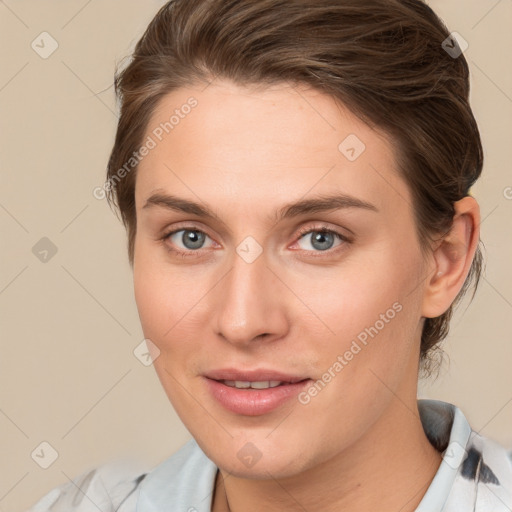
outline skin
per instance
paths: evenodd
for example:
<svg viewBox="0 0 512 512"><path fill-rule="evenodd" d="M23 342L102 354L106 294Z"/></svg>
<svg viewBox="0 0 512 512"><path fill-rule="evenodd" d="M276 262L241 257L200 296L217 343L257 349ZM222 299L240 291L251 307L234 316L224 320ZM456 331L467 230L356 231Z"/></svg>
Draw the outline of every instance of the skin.
<svg viewBox="0 0 512 512"><path fill-rule="evenodd" d="M223 79L210 84L177 89L163 98L148 125L147 135L193 95L199 103L139 164L135 190L137 222L133 268L136 301L145 337L158 346L154 366L173 407L203 450L220 468L211 510L256 511L292 510L413 511L421 500L441 462L441 455L431 446L422 429L416 404L420 339L425 317L439 316L450 306L465 280L478 242L479 208L472 196L458 202L452 230L425 255L420 249L413 217L411 193L396 169L392 142L383 133L373 130L330 97L310 88L281 84L266 88L242 87ZM202 375L209 370L230 367L241 369L269 368L318 380L349 347L354 339L397 302L403 307L322 390L305 405L294 398L270 413L248 417L225 410L209 393ZM373 204L378 211L359 208L339 208L276 221L273 216L284 204L337 191ZM206 218L153 205L144 207L154 192L172 194L210 208L216 217ZM349 161L337 147L349 134L355 134L367 147L355 161ZM202 231L207 235L200 250L183 245L182 232L162 240L165 234L185 228ZM347 242L332 236L332 247L324 251L314 244L315 231L324 226L350 238ZM263 251L251 264L237 254L236 247L250 235ZM252 467L246 467L236 453L250 441L262 456ZM187 251L192 256L182 257L171 250ZM298 229L307 228L311 233L300 236Z"/></svg>

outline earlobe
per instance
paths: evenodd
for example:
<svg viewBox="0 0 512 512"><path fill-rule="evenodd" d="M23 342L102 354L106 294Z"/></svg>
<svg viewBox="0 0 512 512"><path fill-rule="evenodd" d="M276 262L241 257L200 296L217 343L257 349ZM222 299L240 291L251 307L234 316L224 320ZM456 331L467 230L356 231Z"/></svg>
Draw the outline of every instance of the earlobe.
<svg viewBox="0 0 512 512"><path fill-rule="evenodd" d="M452 226L449 232L439 240L432 254L433 268L430 272L426 282L422 313L422 317L433 318L440 316L449 308L462 287L469 272L479 241L479 230L480 220L479 205L473 197L467 196L454 204L455 212Z"/></svg>

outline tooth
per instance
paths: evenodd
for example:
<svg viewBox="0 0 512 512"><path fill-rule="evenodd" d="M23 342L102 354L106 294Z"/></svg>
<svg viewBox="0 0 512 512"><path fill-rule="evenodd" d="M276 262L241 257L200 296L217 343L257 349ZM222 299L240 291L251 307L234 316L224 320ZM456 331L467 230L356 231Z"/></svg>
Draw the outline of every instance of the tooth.
<svg viewBox="0 0 512 512"><path fill-rule="evenodd" d="M270 385L271 389L273 387L276 387L280 385L281 383L281 381L270 381L269 385Z"/></svg>
<svg viewBox="0 0 512 512"><path fill-rule="evenodd" d="M251 382L250 384L252 389L265 389L269 388L269 381L260 381L258 382Z"/></svg>
<svg viewBox="0 0 512 512"><path fill-rule="evenodd" d="M232 381L226 380L222 382L224 383L224 384L231 387L235 387L235 381Z"/></svg>
<svg viewBox="0 0 512 512"><path fill-rule="evenodd" d="M236 388L242 389L246 389L251 387L251 382L247 381L235 381L234 384Z"/></svg>

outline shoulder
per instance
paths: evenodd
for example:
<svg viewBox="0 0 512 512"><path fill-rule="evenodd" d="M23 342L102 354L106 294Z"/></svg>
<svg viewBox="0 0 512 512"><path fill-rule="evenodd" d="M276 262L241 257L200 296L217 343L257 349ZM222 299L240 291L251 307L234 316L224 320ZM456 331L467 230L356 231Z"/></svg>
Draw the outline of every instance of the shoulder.
<svg viewBox="0 0 512 512"><path fill-rule="evenodd" d="M492 489L503 488L507 490L507 501L512 507L512 451L493 440L482 436L473 431L471 437L465 450L465 456L461 471L461 476L468 480L474 480Z"/></svg>
<svg viewBox="0 0 512 512"><path fill-rule="evenodd" d="M88 512L94 510L111 510L119 512L135 512L138 490L147 473L141 464L133 461L119 460L101 466L85 472L76 478L52 490L31 507L27 512Z"/></svg>
<svg viewBox="0 0 512 512"><path fill-rule="evenodd" d="M138 462L128 461L116 461L91 470L68 482L54 489L36 503L27 512L107 512L159 512L164 509L173 510L205 510L210 504L205 502L205 496L211 498L217 467L203 452L193 438L179 450L149 471Z"/></svg>
<svg viewBox="0 0 512 512"><path fill-rule="evenodd" d="M419 512L437 510L449 511L460 510L471 510L475 512L510 512L512 508L512 454L511 450L473 430L461 410L452 404L435 400L426 400L422 399L417 402L421 420L426 434L430 442L442 455L442 461L432 482L417 510Z"/></svg>
<svg viewBox="0 0 512 512"><path fill-rule="evenodd" d="M203 511L210 510L216 475L218 470L217 466L208 457L193 438L180 449L150 472L142 483L137 504L137 512L159 512L163 510L190 510Z"/></svg>
<svg viewBox="0 0 512 512"><path fill-rule="evenodd" d="M512 452L492 439L483 436L472 430L466 445L461 447L462 456L450 497L450 504L470 502L475 512L485 512L491 510L495 512L509 512L512 508Z"/></svg>

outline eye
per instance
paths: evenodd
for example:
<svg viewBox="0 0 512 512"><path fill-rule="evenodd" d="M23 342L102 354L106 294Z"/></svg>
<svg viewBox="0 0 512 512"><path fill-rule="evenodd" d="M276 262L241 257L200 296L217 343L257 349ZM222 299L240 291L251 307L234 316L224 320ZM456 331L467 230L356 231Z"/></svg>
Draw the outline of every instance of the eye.
<svg viewBox="0 0 512 512"><path fill-rule="evenodd" d="M166 249L170 252L184 257L189 256L198 256L202 253L202 249L212 248L217 246L216 242L209 237L206 233L195 227L190 226L167 233L161 239L164 244ZM321 226L314 228L304 228L300 230L296 244L301 249L308 252L334 252L338 247L351 242L348 237L337 231L326 226ZM207 246L207 240L211 242Z"/></svg>
<svg viewBox="0 0 512 512"><path fill-rule="evenodd" d="M174 247L178 247L178 250L170 249L176 252L180 252L197 251L198 249L202 249L206 239L210 239L210 237L200 230L195 229L185 228L170 233L164 236L164 240L170 242Z"/></svg>
<svg viewBox="0 0 512 512"><path fill-rule="evenodd" d="M301 235L297 243L301 249L309 251L322 252L328 251L334 247L337 247L343 243L349 241L348 238L334 230L323 227L301 230L300 235ZM338 243L336 246L335 244L338 239Z"/></svg>

